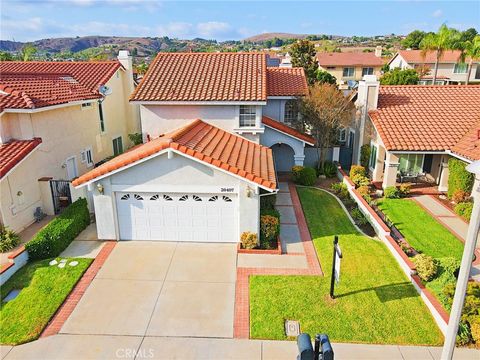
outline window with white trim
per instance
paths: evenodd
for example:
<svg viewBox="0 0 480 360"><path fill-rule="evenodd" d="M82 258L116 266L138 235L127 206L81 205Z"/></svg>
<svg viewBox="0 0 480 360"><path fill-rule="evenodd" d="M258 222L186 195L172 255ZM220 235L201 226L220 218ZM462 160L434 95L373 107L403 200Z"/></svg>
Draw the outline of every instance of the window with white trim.
<svg viewBox="0 0 480 360"><path fill-rule="evenodd" d="M418 174L422 173L423 169L424 154L417 154L412 153L408 154L402 154L398 156L399 160L399 164L398 171L405 174Z"/></svg>
<svg viewBox="0 0 480 360"><path fill-rule="evenodd" d="M338 130L338 141L342 143L345 143L347 138L347 132L346 128L342 127L341 126Z"/></svg>
<svg viewBox="0 0 480 360"><path fill-rule="evenodd" d="M80 154L81 161L82 163L86 163L87 167L90 167L94 165L93 159L93 155L92 148L90 147L81 151Z"/></svg>
<svg viewBox="0 0 480 360"><path fill-rule="evenodd" d="M362 77L366 75L372 75L374 74L374 70L373 67L364 67L366 68L362 68Z"/></svg>
<svg viewBox="0 0 480 360"><path fill-rule="evenodd" d="M240 105L239 114L239 126L242 127L255 127L256 125L256 106L252 105Z"/></svg>
<svg viewBox="0 0 480 360"><path fill-rule="evenodd" d="M296 100L287 100L285 104L284 121L284 123L288 124L292 124L296 122L298 118L298 108L296 102Z"/></svg>
<svg viewBox="0 0 480 360"><path fill-rule="evenodd" d="M373 170L374 170L376 165L377 151L377 147L376 145L372 143L371 146L370 151L369 168Z"/></svg>
<svg viewBox="0 0 480 360"><path fill-rule="evenodd" d="M116 156L122 153L123 153L123 143L122 138L120 135L119 137L112 139L113 148L113 152L114 156Z"/></svg>
<svg viewBox="0 0 480 360"><path fill-rule="evenodd" d="M343 77L353 77L355 72L355 71L354 67L344 67L343 70Z"/></svg>
<svg viewBox="0 0 480 360"><path fill-rule="evenodd" d="M87 109L91 109L92 107L92 103L90 102L88 103L82 103L81 105L81 109L83 110Z"/></svg>
<svg viewBox="0 0 480 360"><path fill-rule="evenodd" d="M458 74L466 74L467 72L467 67L468 67L466 63L456 63L454 67L454 69L453 73Z"/></svg>

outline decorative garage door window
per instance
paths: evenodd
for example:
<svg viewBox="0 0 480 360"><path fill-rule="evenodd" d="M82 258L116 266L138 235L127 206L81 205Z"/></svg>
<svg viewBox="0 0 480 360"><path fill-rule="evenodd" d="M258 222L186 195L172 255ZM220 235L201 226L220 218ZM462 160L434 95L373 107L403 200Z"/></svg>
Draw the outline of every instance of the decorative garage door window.
<svg viewBox="0 0 480 360"><path fill-rule="evenodd" d="M122 200L128 200L130 198L130 194L126 194L122 196L121 199Z"/></svg>
<svg viewBox="0 0 480 360"><path fill-rule="evenodd" d="M152 196L151 195L150 200L158 200L160 196L161 195L157 194Z"/></svg>
<svg viewBox="0 0 480 360"><path fill-rule="evenodd" d="M226 202L232 202L232 199L231 198L227 196L223 196L223 200Z"/></svg>
<svg viewBox="0 0 480 360"><path fill-rule="evenodd" d="M184 195L178 200L180 201L184 201L188 200L188 195Z"/></svg>
<svg viewBox="0 0 480 360"><path fill-rule="evenodd" d="M143 200L143 197L137 194L134 194L134 198L137 200Z"/></svg>
<svg viewBox="0 0 480 360"><path fill-rule="evenodd" d="M213 196L211 197L210 197L208 201L211 202L217 201L218 200L218 196Z"/></svg>

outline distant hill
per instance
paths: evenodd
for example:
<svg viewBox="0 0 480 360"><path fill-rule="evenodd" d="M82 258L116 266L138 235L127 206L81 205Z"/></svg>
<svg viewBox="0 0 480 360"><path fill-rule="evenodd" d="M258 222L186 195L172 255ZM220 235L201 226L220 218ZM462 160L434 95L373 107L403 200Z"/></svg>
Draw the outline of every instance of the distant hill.
<svg viewBox="0 0 480 360"><path fill-rule="evenodd" d="M264 33L256 35L243 39L244 41L253 42L261 42L274 39L274 38L285 39L302 39L306 38L309 34L300 34L284 33L278 32L280 33Z"/></svg>

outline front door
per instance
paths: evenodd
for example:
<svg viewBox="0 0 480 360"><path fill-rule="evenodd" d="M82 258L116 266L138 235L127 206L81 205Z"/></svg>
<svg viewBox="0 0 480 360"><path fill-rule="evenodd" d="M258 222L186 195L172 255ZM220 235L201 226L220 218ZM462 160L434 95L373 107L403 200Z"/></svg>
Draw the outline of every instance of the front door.
<svg viewBox="0 0 480 360"><path fill-rule="evenodd" d="M71 180L77 177L78 177L78 171L77 167L76 158L74 155L66 160L66 164L67 178L69 180Z"/></svg>
<svg viewBox="0 0 480 360"><path fill-rule="evenodd" d="M340 147L339 161L342 168L346 170L349 170L352 164L353 150L355 138L355 133L351 131L350 130L348 140L345 144Z"/></svg>

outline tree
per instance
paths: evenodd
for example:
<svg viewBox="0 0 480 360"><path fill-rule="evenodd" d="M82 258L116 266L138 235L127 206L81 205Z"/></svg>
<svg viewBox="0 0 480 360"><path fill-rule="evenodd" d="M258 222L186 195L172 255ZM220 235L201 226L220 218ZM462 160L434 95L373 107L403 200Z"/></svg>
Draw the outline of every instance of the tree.
<svg viewBox="0 0 480 360"><path fill-rule="evenodd" d="M413 69L408 69L402 70L399 68L395 68L383 74L380 80L381 85L413 85L417 84L420 78L417 72Z"/></svg>
<svg viewBox="0 0 480 360"><path fill-rule="evenodd" d="M144 62L137 64L135 67L137 74L142 75L143 75L147 72L149 65L145 62Z"/></svg>
<svg viewBox="0 0 480 360"><path fill-rule="evenodd" d="M310 87L308 95L299 100L299 108L301 115L294 125L301 130L309 129L311 134L316 141L319 160L318 167L319 169L323 167L325 160L325 150L332 146L335 142L337 130L341 126L349 126L353 116L354 106L335 85L325 83L321 84L318 83Z"/></svg>
<svg viewBox="0 0 480 360"><path fill-rule="evenodd" d="M435 52L435 61L433 79L432 84L435 85L437 77L439 59L441 58L443 54L446 50L450 50L459 49L461 46L461 35L459 31L452 28L448 28L444 23L439 29L437 33L431 33L427 34L420 44L420 48L422 49L422 56L425 58L428 52L433 51Z"/></svg>
<svg viewBox="0 0 480 360"><path fill-rule="evenodd" d="M477 30L474 28L469 28L461 33L461 40L462 42L466 42L468 41L473 42L474 39L478 34Z"/></svg>
<svg viewBox="0 0 480 360"><path fill-rule="evenodd" d="M423 31L419 30L414 30L406 36L406 38L402 40L401 45L405 48L409 48L417 50L420 48L420 44L421 42L427 34Z"/></svg>
<svg viewBox="0 0 480 360"><path fill-rule="evenodd" d="M292 64L295 67L303 67L308 81L309 85L313 85L316 81L316 74L318 67L318 63L316 57L316 53L315 49L314 44L307 40L299 40L291 46L291 50L290 52Z"/></svg>
<svg viewBox="0 0 480 360"><path fill-rule="evenodd" d="M20 52L20 58L24 61L29 61L33 58L37 51L37 48L30 43L26 43L22 48Z"/></svg>
<svg viewBox="0 0 480 360"><path fill-rule="evenodd" d="M323 84L324 83L333 84L331 85L336 85L336 81L337 81L336 77L329 73L329 72L319 69L318 69L316 77L318 82L319 83Z"/></svg>
<svg viewBox="0 0 480 360"><path fill-rule="evenodd" d="M13 61L14 59L11 53L4 51L0 51L0 61Z"/></svg>
<svg viewBox="0 0 480 360"><path fill-rule="evenodd" d="M471 74L473 61L479 59L480 59L480 35L476 35L472 40L468 40L462 43L461 55L460 58L461 62L465 62L466 58L470 59L469 60L468 67L465 84L468 85Z"/></svg>

